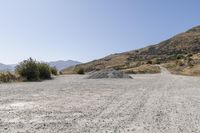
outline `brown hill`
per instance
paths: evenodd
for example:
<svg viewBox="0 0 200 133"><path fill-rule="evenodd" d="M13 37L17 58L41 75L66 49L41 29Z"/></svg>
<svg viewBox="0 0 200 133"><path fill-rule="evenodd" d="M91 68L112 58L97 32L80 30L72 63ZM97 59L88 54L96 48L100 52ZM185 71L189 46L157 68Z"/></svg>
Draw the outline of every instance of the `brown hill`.
<svg viewBox="0 0 200 133"><path fill-rule="evenodd" d="M197 26L183 33L177 35L167 40L155 45L150 46L136 50L131 51L118 54L113 54L101 59L92 61L87 63L78 65L73 68L64 70L65 73L72 71L75 71L80 68L83 68L86 72L108 68L113 68L119 70L129 70L133 68L139 67L146 64L156 64L165 63L186 57L188 55L193 55L199 53L200 53L200 26Z"/></svg>

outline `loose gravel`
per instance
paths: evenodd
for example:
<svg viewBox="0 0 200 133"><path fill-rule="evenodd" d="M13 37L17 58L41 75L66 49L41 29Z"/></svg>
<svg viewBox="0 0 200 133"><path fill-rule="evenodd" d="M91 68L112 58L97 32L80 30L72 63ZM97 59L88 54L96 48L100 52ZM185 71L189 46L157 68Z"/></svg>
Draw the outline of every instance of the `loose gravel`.
<svg viewBox="0 0 200 133"><path fill-rule="evenodd" d="M133 79L85 79L85 76L79 76L75 75L58 77L52 80L42 82L20 83L0 84L0 132L3 133L84 133L92 132L90 133L115 133L123 132L138 133L200 133L200 78L196 77L189 77L172 75L162 68L163 73L157 74L132 75Z"/></svg>

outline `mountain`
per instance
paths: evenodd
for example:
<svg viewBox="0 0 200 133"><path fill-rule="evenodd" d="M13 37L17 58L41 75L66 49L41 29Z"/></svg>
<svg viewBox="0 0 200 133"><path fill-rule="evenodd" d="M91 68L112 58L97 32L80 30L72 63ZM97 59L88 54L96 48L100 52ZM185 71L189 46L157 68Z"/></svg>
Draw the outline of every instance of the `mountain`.
<svg viewBox="0 0 200 133"><path fill-rule="evenodd" d="M14 71L15 67L15 65L7 65L0 63L0 71Z"/></svg>
<svg viewBox="0 0 200 133"><path fill-rule="evenodd" d="M81 63L81 62L71 60L65 61L59 60L57 61L47 62L47 64L48 64L52 67L56 67L59 71L65 68L67 68L73 66L74 66ZM14 71L16 66L15 64L9 65L7 65L0 63L0 71Z"/></svg>
<svg viewBox="0 0 200 133"><path fill-rule="evenodd" d="M81 64L81 62L70 60L65 61L59 60L60 61L56 61L48 62L48 64L52 67L56 67L59 71L66 68L77 65L77 64Z"/></svg>
<svg viewBox="0 0 200 133"><path fill-rule="evenodd" d="M139 67L146 64L154 64L167 63L171 61L175 61L178 58L187 57L187 55L194 55L198 53L200 53L200 26L197 26L183 33L177 35L173 37L158 44L153 45L143 48L122 53L114 54L105 57L101 59L96 60L83 64L78 65L72 69L73 68L67 69L66 68L64 72L66 72L71 71L80 68L84 68L86 72L92 71L95 70L99 70L107 68L113 68L124 71L129 70L133 68Z"/></svg>

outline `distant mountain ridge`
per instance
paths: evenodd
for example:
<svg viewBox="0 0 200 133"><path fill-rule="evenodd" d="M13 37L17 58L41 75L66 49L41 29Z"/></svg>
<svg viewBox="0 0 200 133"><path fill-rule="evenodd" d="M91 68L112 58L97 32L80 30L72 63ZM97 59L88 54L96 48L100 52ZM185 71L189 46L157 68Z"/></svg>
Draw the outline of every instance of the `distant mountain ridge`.
<svg viewBox="0 0 200 133"><path fill-rule="evenodd" d="M67 61L59 60L57 61L53 61L49 62L46 63L48 64L52 67L56 67L59 71L65 68L66 68L80 64L82 63L78 61L68 60ZM16 64L11 65L7 65L2 63L0 63L0 71L14 71L16 66Z"/></svg>
<svg viewBox="0 0 200 133"><path fill-rule="evenodd" d="M7 65L0 63L0 71L14 71L15 67L15 65Z"/></svg>
<svg viewBox="0 0 200 133"><path fill-rule="evenodd" d="M59 71L69 67L74 66L82 63L78 61L69 60L65 61L61 60L56 61L48 62L48 64L52 67L56 67Z"/></svg>

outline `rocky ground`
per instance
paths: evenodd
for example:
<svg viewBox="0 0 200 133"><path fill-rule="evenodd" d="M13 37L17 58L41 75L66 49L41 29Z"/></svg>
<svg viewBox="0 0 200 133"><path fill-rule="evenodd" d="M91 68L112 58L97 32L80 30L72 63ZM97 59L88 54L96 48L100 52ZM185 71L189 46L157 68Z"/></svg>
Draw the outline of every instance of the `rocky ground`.
<svg viewBox="0 0 200 133"><path fill-rule="evenodd" d="M16 132L25 133L68 133L66 132L74 133L93 132L91 133L106 132L124 132L147 133L200 133L200 77L192 77L172 75L162 68L162 74L156 74L132 75L133 79L85 79L85 76L78 76L74 75L70 76L64 76L58 77L52 80L42 82L22 83L0 84L0 132L3 133L18 133Z"/></svg>
<svg viewBox="0 0 200 133"><path fill-rule="evenodd" d="M105 78L103 79L108 78L115 78L119 79L119 78L123 79L124 77L124 79L129 78L133 78L127 74L124 73L124 72L113 69L103 69L105 70L101 70L96 72L91 72L88 77L85 78L90 79L101 79Z"/></svg>

